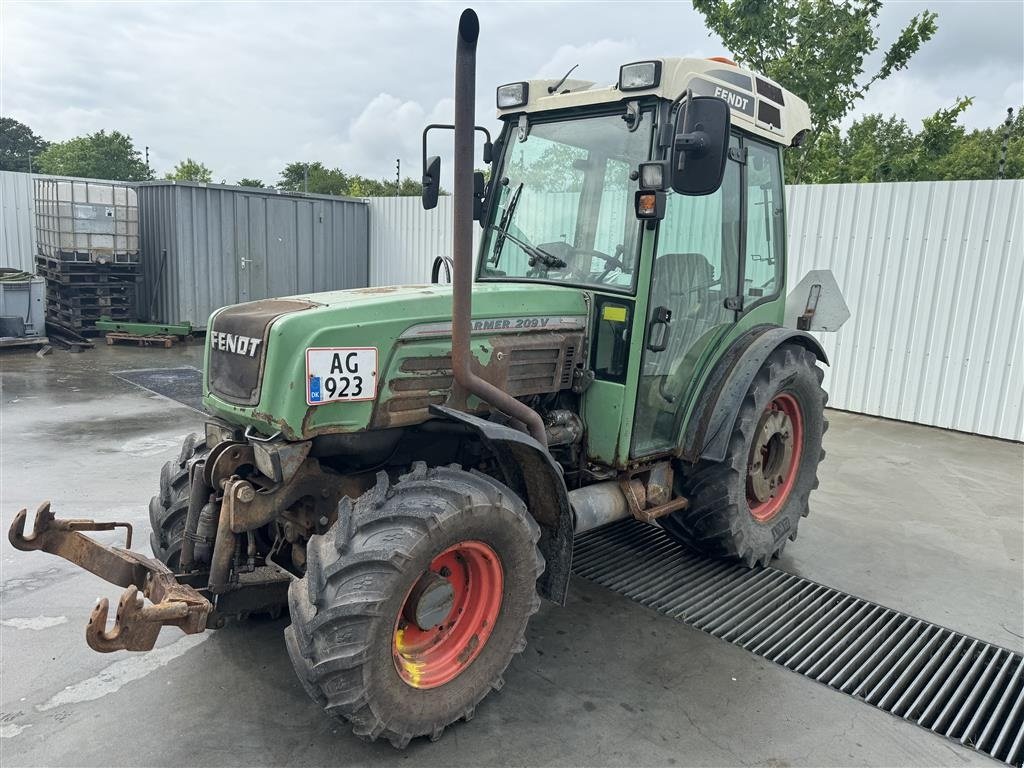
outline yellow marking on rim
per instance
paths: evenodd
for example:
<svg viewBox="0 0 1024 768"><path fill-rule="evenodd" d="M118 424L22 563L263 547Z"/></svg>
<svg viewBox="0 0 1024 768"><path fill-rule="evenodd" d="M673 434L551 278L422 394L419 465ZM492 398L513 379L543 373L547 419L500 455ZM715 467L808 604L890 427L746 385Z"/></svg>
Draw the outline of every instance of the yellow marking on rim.
<svg viewBox="0 0 1024 768"><path fill-rule="evenodd" d="M407 683L416 688L420 688L420 682L422 675L422 663L415 662L408 659L403 650L404 642L404 628L397 630L395 634L395 644L402 667L408 675Z"/></svg>

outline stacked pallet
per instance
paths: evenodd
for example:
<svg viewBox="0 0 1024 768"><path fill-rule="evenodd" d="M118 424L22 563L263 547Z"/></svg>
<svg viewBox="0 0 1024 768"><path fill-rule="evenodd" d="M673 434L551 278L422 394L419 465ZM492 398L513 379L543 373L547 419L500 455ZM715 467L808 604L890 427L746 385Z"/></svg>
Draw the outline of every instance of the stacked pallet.
<svg viewBox="0 0 1024 768"><path fill-rule="evenodd" d="M82 260L82 254L40 255L36 257L37 273L47 280L47 320L79 332L95 331L97 322L103 317L124 321L136 320L136 285L141 275L137 255L134 261L123 259L106 263L92 260Z"/></svg>

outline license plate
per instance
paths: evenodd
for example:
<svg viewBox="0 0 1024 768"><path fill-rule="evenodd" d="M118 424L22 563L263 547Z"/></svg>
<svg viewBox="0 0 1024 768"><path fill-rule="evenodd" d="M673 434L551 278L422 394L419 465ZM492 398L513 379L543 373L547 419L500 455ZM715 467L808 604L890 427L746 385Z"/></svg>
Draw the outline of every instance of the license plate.
<svg viewBox="0 0 1024 768"><path fill-rule="evenodd" d="M306 352L307 404L312 406L337 401L366 401L375 399L377 376L377 348L351 347L347 348L308 348Z"/></svg>

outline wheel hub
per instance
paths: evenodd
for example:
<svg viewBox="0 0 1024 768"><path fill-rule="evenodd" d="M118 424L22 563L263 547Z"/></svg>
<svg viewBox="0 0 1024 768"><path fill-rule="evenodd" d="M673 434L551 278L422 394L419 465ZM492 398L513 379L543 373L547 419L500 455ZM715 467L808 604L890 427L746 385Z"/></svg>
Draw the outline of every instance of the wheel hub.
<svg viewBox="0 0 1024 768"><path fill-rule="evenodd" d="M404 682L414 688L427 689L438 687L457 677L483 650L498 620L502 605L504 576L501 562L492 547L481 541L467 540L449 547L435 557L407 594L395 623L392 652L396 669Z"/></svg>
<svg viewBox="0 0 1024 768"><path fill-rule="evenodd" d="M752 516L760 522L766 522L775 516L784 504L794 484L799 467L802 447L802 415L796 398L788 393L781 393L770 402L763 413L753 439L748 464L746 489L748 502Z"/></svg>
<svg viewBox="0 0 1024 768"><path fill-rule="evenodd" d="M435 573L431 571L422 576L415 586L406 603L403 613L408 620L424 631L432 629L443 623L450 613L454 604L454 588L446 577L450 573Z"/></svg>
<svg viewBox="0 0 1024 768"><path fill-rule="evenodd" d="M752 460L748 474L751 492L758 501L765 502L775 496L785 480L784 474L790 466L794 449L792 423L791 419L782 411L770 410L762 418L755 441Z"/></svg>

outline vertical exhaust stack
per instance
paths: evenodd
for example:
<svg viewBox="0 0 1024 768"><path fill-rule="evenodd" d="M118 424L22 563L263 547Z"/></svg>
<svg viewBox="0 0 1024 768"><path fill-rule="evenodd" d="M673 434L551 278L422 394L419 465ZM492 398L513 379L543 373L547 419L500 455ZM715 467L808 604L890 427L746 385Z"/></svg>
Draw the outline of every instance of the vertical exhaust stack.
<svg viewBox="0 0 1024 768"><path fill-rule="evenodd" d="M475 117L475 79L476 47L479 34L479 19L471 8L462 13L459 23L455 73L453 239L452 362L455 381L467 392L488 403L506 415L525 424L530 434L546 449L547 439L543 422L538 413L510 395L481 378L472 371L472 358L470 347L473 271L472 235L473 217L473 172Z"/></svg>

